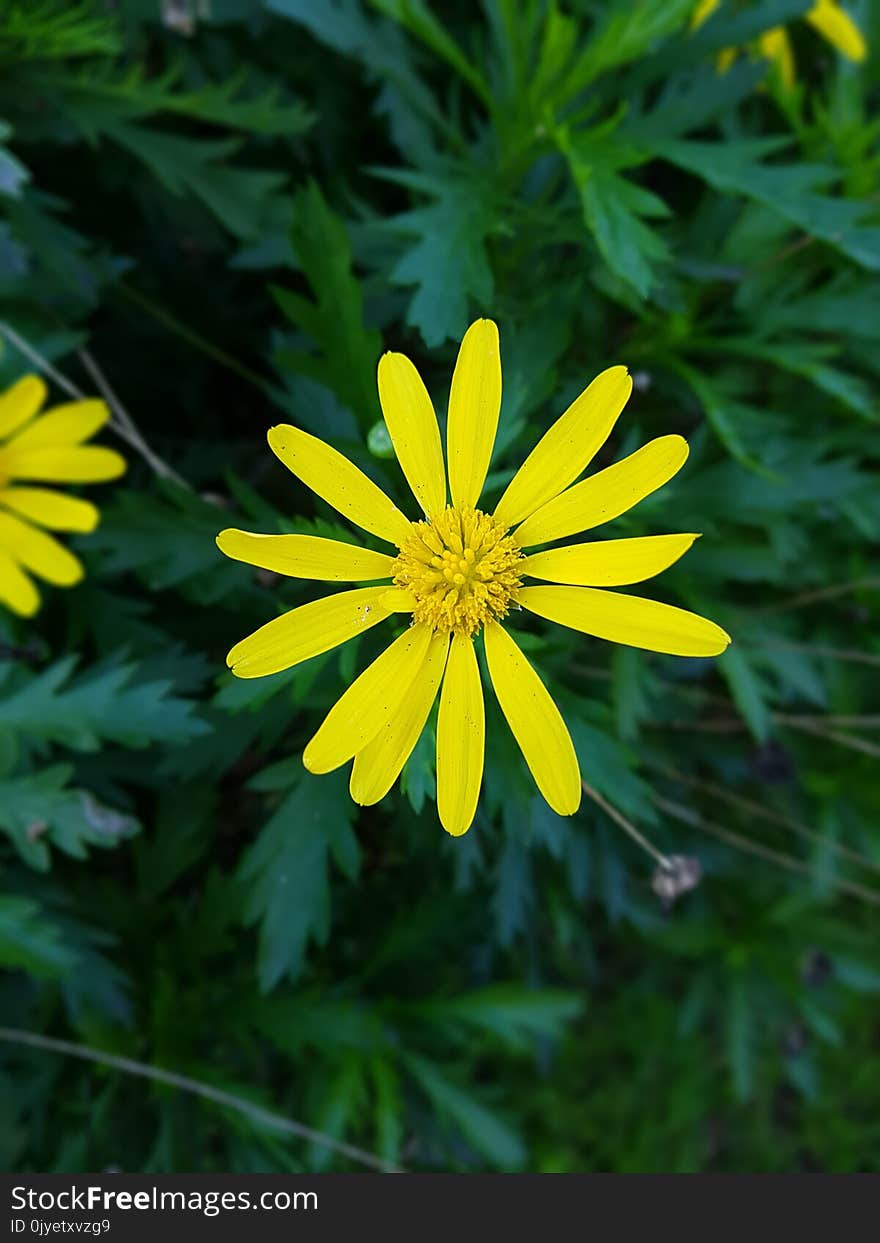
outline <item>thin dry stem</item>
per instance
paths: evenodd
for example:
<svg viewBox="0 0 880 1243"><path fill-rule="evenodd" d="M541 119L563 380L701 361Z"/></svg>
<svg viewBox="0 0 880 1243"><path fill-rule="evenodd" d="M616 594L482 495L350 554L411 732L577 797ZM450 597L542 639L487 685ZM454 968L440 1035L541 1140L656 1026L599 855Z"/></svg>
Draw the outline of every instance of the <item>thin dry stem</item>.
<svg viewBox="0 0 880 1243"><path fill-rule="evenodd" d="M674 818L735 848L802 875L812 875L812 868L802 861L764 845L742 835L706 820L690 809L652 792L650 797L658 808ZM833 887L843 893L856 897L874 906L880 906L880 891L843 879L831 878L830 882Z"/></svg>
<svg viewBox="0 0 880 1243"><path fill-rule="evenodd" d="M274 1113L235 1095L189 1077L91 1047L45 1036L23 1029L0 1027L0 1039L7 1042L74 1057L109 1067L122 1072L185 1091L241 1113L257 1123L271 1127L332 1150L358 1163L386 1173L398 1173L403 1171L374 1154L315 1130L299 1122Z"/></svg>
<svg viewBox="0 0 880 1243"><path fill-rule="evenodd" d="M754 613L766 614L787 611L820 601L834 598L860 590L875 590L880 588L880 577L869 576L860 579L800 593L783 601L753 609Z"/></svg>
<svg viewBox="0 0 880 1243"><path fill-rule="evenodd" d="M596 790L583 779L581 783L584 791L608 816L634 840L639 847L651 856L660 867L667 871L674 871L674 865L668 857L663 854L620 812L612 805Z"/></svg>
<svg viewBox="0 0 880 1243"><path fill-rule="evenodd" d="M78 355L94 381L111 411L110 428L145 460L150 467L159 477L172 480L180 486L189 489L190 485L151 448L92 356L87 350L79 350ZM75 400L86 400L86 394L64 375L43 355L5 321L0 321L0 330L17 350L34 366L50 378L62 391Z"/></svg>
<svg viewBox="0 0 880 1243"><path fill-rule="evenodd" d="M842 844L828 840L815 830L756 801L734 793L725 787L704 779L696 777L664 764L651 762L649 767L682 784L704 792L720 800L780 827L804 839L830 849L842 857L856 864L880 873L880 863Z"/></svg>

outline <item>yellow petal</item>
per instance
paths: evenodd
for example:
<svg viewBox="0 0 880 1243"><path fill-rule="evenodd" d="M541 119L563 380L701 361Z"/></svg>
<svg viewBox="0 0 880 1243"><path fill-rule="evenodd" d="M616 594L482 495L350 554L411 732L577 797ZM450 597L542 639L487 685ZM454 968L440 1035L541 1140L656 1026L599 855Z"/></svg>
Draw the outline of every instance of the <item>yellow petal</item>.
<svg viewBox="0 0 880 1243"><path fill-rule="evenodd" d="M438 814L444 829L454 836L462 835L470 827L476 810L483 773L485 727L484 706L479 670L472 640L456 632L452 640L444 678L438 715L436 765Z"/></svg>
<svg viewBox="0 0 880 1243"><path fill-rule="evenodd" d="M425 662L432 634L430 627L423 624L409 628L372 662L348 688L326 716L322 724L305 748L302 762L311 773L325 773L336 769L366 746L399 710L406 696L410 694Z"/></svg>
<svg viewBox="0 0 880 1243"><path fill-rule="evenodd" d="M95 483L109 481L122 475L126 469L125 459L114 450L101 446L81 446L50 448L20 449L13 443L4 448L4 465L12 478L54 482Z"/></svg>
<svg viewBox="0 0 880 1243"><path fill-rule="evenodd" d="M330 581L365 581L392 577L393 560L390 556L332 539L297 534L269 535L250 533L235 529L226 529L217 536L217 545L223 553L233 559L291 577Z"/></svg>
<svg viewBox="0 0 880 1243"><path fill-rule="evenodd" d="M360 527L396 545L400 545L410 532L412 525L381 489L343 455L320 439L289 425L279 425L268 430L268 442L273 452L304 484L339 512Z"/></svg>
<svg viewBox="0 0 880 1243"><path fill-rule="evenodd" d="M652 600L586 587L560 586L539 586L522 589L516 597L521 606L551 621L599 638L647 650L682 656L714 656L724 652L731 638L716 624L688 611Z"/></svg>
<svg viewBox="0 0 880 1243"><path fill-rule="evenodd" d="M581 779L577 760L568 730L556 705L540 678L512 638L498 623L492 622L484 627L486 658L495 694L540 792L552 809L560 815L570 815L577 811L581 797Z"/></svg>
<svg viewBox="0 0 880 1243"><path fill-rule="evenodd" d="M83 578L83 567L78 558L51 536L8 512L0 512L0 546L14 552L15 560L25 569L48 582L60 586L72 586Z"/></svg>
<svg viewBox="0 0 880 1243"><path fill-rule="evenodd" d="M736 48L732 47L722 48L718 55L716 65L716 70L718 74L723 75L729 70L737 58L738 53Z"/></svg>
<svg viewBox="0 0 880 1243"><path fill-rule="evenodd" d="M632 390L632 381L625 366L615 366L602 372L551 427L533 450L509 484L494 513L495 519L507 528L519 522L565 489L586 467L608 437Z"/></svg>
<svg viewBox="0 0 880 1243"><path fill-rule="evenodd" d="M416 368L406 356L398 353L386 353L380 360L378 368L378 389L384 419L401 468L418 502L427 516L434 516L446 507L446 483L440 435L432 402Z"/></svg>
<svg viewBox="0 0 880 1243"><path fill-rule="evenodd" d="M806 18L825 40L850 60L858 62L865 60L867 56L867 45L861 31L847 11L838 4L825 0L819 0L807 14Z"/></svg>
<svg viewBox="0 0 880 1243"><path fill-rule="evenodd" d="M476 506L485 481L495 440L501 401L502 382L499 339L496 325L491 320L478 320L469 327L462 341L452 380L449 402L447 430L447 456L452 504L457 507Z"/></svg>
<svg viewBox="0 0 880 1243"><path fill-rule="evenodd" d="M688 454L688 445L680 435L667 435L653 440L621 461L576 484L540 508L517 529L514 536L522 547L548 542L598 526L627 511L674 476L684 463Z"/></svg>
<svg viewBox="0 0 880 1243"><path fill-rule="evenodd" d="M389 588L381 598L382 607L390 613L412 613L416 606L416 599L414 593L401 588Z"/></svg>
<svg viewBox="0 0 880 1243"><path fill-rule="evenodd" d="M30 617L36 613L40 604L40 595L30 578L4 549L0 548L0 602L8 607L19 616Z"/></svg>
<svg viewBox="0 0 880 1243"><path fill-rule="evenodd" d="M37 418L15 436L8 446L17 450L58 447L64 445L78 445L92 437L109 419L109 409L103 401L92 399L65 404L54 408Z"/></svg>
<svg viewBox="0 0 880 1243"><path fill-rule="evenodd" d="M795 65L793 52L788 35L784 27L779 26L764 32L758 39L758 47L761 55L775 64L782 82L786 88L791 88L795 82Z"/></svg>
<svg viewBox="0 0 880 1243"><path fill-rule="evenodd" d="M721 0L699 0L694 9L691 16L690 23L691 29L696 29L706 22L719 6Z"/></svg>
<svg viewBox="0 0 880 1243"><path fill-rule="evenodd" d="M616 586L641 582L665 570L687 551L698 536L694 534L681 534L629 538L580 544L539 552L527 557L518 569L520 574L557 583L595 586Z"/></svg>
<svg viewBox="0 0 880 1243"><path fill-rule="evenodd" d="M227 663L237 677L250 678L276 673L333 648L364 632L388 616L378 601L387 588L379 586L351 590L305 604L274 619L234 646L227 655Z"/></svg>
<svg viewBox="0 0 880 1243"><path fill-rule="evenodd" d="M381 800L394 784L421 734L436 696L445 666L449 644L449 634L435 634L431 639L424 663L399 709L382 727L376 735L355 757L350 782L350 792L354 801L361 805L372 805Z"/></svg>
<svg viewBox="0 0 880 1243"><path fill-rule="evenodd" d="M88 533L94 530L99 520L99 511L91 502L75 496L69 496L49 489L14 486L0 489L0 508L5 507L34 523L52 530Z"/></svg>
<svg viewBox="0 0 880 1243"><path fill-rule="evenodd" d="M0 395L0 438L5 438L33 417L45 402L48 391L43 380L38 375L25 375Z"/></svg>

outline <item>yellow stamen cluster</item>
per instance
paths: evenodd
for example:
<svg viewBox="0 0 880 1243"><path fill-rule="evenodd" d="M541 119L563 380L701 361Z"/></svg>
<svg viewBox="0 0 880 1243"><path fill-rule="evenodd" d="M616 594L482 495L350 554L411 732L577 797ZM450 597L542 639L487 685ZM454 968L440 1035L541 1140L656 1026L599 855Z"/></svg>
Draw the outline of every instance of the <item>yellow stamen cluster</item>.
<svg viewBox="0 0 880 1243"><path fill-rule="evenodd" d="M474 508L448 508L431 520L412 523L411 536L402 544L394 566L394 581L397 586L411 593L415 600L413 615L416 623L427 623L440 632L456 631L473 636L485 623L505 617L521 584L517 568L523 553L514 538L489 515Z"/></svg>

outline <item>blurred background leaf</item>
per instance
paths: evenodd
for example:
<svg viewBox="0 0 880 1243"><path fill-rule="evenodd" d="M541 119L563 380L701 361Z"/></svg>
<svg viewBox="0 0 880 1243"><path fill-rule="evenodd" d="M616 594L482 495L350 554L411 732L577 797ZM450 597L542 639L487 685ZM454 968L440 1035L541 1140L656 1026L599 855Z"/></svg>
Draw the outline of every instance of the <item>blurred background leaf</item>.
<svg viewBox="0 0 880 1243"><path fill-rule="evenodd" d="M802 20L809 0L727 3L695 30L692 0L485 0L481 5L405 0L11 1L0 16L0 383L47 363L84 392L108 384L149 449L128 438L129 475L104 493L101 527L73 541L88 575L73 592L51 591L36 622L0 615L0 1003L4 1023L85 1046L98 1063L0 1041L0 1162L13 1169L120 1169L278 1171L395 1166L431 1170L873 1170L880 1162L878 1028L880 881L878 488L878 11L852 3L872 55L850 64ZM271 679L235 683L223 661L230 645L280 612L315 597L311 585L226 562L213 543L223 526L345 537L345 528L267 452L265 429L288 420L330 440L412 512L380 420L374 370L383 349L405 350L420 368L442 424L458 338L480 314L500 323L505 393L487 493L493 501L543 432L603 367L627 364L634 395L596 466L606 466L657 434L686 435L691 458L675 481L615 524L616 537L689 530L704 536L657 584L661 597L717 618L735 642L718 662L617 649L513 615L518 640L558 694L588 784L579 814L563 821L544 805L490 696L484 790L473 829L459 841L444 836L434 812L434 722L430 719L396 789L375 808L356 808L344 773L314 778L299 758L321 715L382 644L376 632ZM760 34L783 23L794 45L798 81L790 91L754 51ZM160 1086L99 1064L114 1053L186 1075L209 1095ZM260 1106L363 1153L306 1140L252 1113ZM717 53L741 49L724 74Z"/></svg>

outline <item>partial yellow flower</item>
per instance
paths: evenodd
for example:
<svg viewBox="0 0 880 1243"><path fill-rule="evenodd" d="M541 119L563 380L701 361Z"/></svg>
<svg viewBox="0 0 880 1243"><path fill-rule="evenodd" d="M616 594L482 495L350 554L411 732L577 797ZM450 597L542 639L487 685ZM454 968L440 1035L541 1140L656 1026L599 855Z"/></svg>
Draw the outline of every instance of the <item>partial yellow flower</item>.
<svg viewBox="0 0 880 1243"><path fill-rule="evenodd" d="M296 427L278 425L267 433L271 449L297 477L344 516L396 549L392 554L307 535L261 535L228 528L217 537L218 546L231 558L293 577L371 583L300 606L271 621L233 647L226 660L236 676L250 678L275 673L343 643L398 613L411 616L410 626L345 690L305 749L303 763L313 774L331 771L353 759L349 791L357 804L375 804L390 790L412 752L439 692L436 765L438 817L449 834L462 835L473 821L482 779L484 752L484 700L474 640L482 632L488 671L497 700L542 795L557 814L574 814L582 797L578 761L564 720L544 684L505 626L511 609L524 609L582 633L653 651L688 656L714 656L726 649L730 637L716 624L683 609L604 588L642 582L672 565L698 537L690 533L572 544L540 550L540 546L595 528L627 511L672 478L687 459L687 443L678 435L663 436L581 482L576 482L610 434L633 389L626 367L615 365L600 374L537 443L491 513L478 508L494 446L502 389L499 336L493 321L472 323L462 342L449 393L445 464L436 413L418 371L404 355L386 352L378 366L379 396L389 436L422 516L411 522L367 476L329 445Z"/></svg>
<svg viewBox="0 0 880 1243"><path fill-rule="evenodd" d="M81 561L46 531L91 532L100 520L97 508L87 500L33 484L54 483L94 483L115 479L127 469L124 458L112 449L85 444L106 422L110 414L103 401L84 400L62 405L40 414L48 393L41 377L28 374L0 395L0 602L22 617L34 615L41 601L33 576L57 586L72 586L84 576Z"/></svg>
<svg viewBox="0 0 880 1243"><path fill-rule="evenodd" d="M824 39L844 56L854 62L863 61L867 55L867 44L858 26L845 9L835 0L818 0L806 14L805 18ZM784 85L789 88L795 83L795 62L790 40L784 27L778 26L765 31L757 41L757 49L760 55L775 64ZM691 29L698 29L719 7L722 0L700 0L692 12ZM719 54L718 67L720 72L725 72L736 58L737 49L727 47Z"/></svg>

